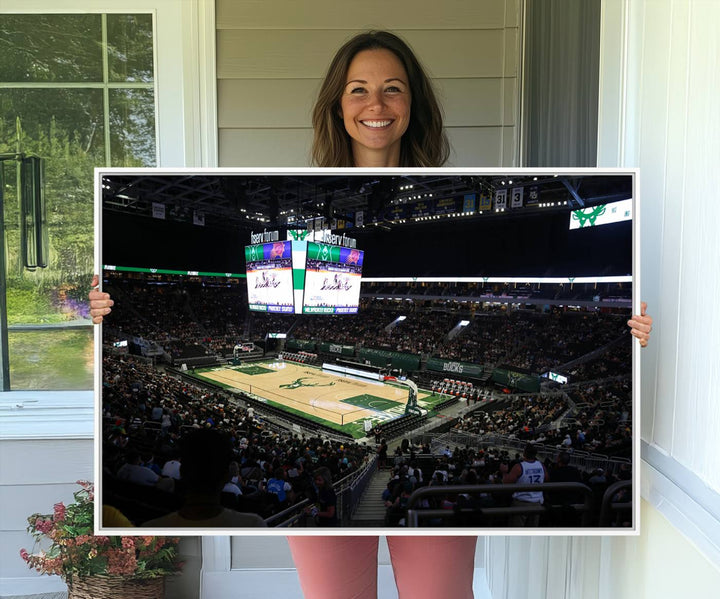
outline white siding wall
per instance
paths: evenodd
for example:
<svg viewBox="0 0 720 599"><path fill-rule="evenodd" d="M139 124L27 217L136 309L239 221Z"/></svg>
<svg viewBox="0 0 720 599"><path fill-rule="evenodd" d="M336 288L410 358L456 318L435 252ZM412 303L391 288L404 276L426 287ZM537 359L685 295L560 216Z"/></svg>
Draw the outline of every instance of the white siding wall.
<svg viewBox="0 0 720 599"><path fill-rule="evenodd" d="M720 112L716 104L720 93L720 4L714 0L605 0L603 7L598 165L640 167L641 197L641 294L656 322L650 346L642 352L641 392L643 461L641 471L641 533L639 537L592 539L489 539L487 572L494 599L556 598L619 599L717 595L720 578L720 459L716 445L720 419L717 391L720 386L720 325L715 299L720 295L720 239L716 230L717 167L720 162Z"/></svg>
<svg viewBox="0 0 720 599"><path fill-rule="evenodd" d="M319 86L334 53L350 37L367 29L391 29L410 43L436 83L445 114L445 122L452 149L451 166L517 166L517 125L520 64L520 0L497 0L433 2L429 0L386 2L380 0L300 3L290 0L276 2L217 0L217 74L219 166L309 166L312 133L310 115Z"/></svg>
<svg viewBox="0 0 720 599"><path fill-rule="evenodd" d="M73 492L79 489L75 482L82 479L89 480L93 479L92 466L92 439L56 440L0 440L0 532L2 539L0 546L0 579L32 577L34 574L21 559L19 555L20 548L32 549L33 538L26 533L27 517L33 513L52 513L54 503L62 501L66 503L73 500Z"/></svg>

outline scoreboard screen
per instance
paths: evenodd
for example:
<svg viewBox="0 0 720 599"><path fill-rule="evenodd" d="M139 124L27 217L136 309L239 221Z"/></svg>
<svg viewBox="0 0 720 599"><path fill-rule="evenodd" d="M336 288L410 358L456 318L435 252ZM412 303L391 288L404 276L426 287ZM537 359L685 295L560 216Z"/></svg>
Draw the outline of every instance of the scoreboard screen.
<svg viewBox="0 0 720 599"><path fill-rule="evenodd" d="M281 313L294 313L293 276L291 242L286 240L277 242L246 246L245 251L249 309L255 311Z"/></svg>
<svg viewBox="0 0 720 599"><path fill-rule="evenodd" d="M350 314L358 312L364 252L357 249L312 242L308 242L305 270L303 313L330 314Z"/></svg>

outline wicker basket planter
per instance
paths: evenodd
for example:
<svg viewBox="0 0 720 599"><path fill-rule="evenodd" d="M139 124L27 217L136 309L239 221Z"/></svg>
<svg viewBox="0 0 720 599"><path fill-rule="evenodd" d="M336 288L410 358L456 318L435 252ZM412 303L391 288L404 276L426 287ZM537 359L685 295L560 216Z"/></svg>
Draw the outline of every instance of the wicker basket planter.
<svg viewBox="0 0 720 599"><path fill-rule="evenodd" d="M77 578L68 584L68 599L164 599L165 577L160 577L148 579L135 579L118 576L92 576L85 578Z"/></svg>

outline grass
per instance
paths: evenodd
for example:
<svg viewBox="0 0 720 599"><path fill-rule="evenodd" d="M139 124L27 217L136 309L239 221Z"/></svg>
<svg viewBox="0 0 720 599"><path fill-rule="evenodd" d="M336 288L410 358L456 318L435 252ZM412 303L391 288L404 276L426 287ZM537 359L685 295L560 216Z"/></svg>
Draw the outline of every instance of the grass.
<svg viewBox="0 0 720 599"><path fill-rule="evenodd" d="M76 329L21 332L9 332L10 381L13 390L37 389L42 390L76 390L93 388L93 329L81 330Z"/></svg>

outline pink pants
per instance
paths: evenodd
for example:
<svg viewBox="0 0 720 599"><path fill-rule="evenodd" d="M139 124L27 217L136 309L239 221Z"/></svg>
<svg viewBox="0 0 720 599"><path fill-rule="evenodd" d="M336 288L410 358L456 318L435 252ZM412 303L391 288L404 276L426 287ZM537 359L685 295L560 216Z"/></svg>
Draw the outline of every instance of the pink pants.
<svg viewBox="0 0 720 599"><path fill-rule="evenodd" d="M299 576L305 599L377 599L377 566L378 536L294 536L287 538ZM474 559L477 536L461 536L449 537L387 536L395 579L400 599L473 599L472 587L474 568Z"/></svg>

